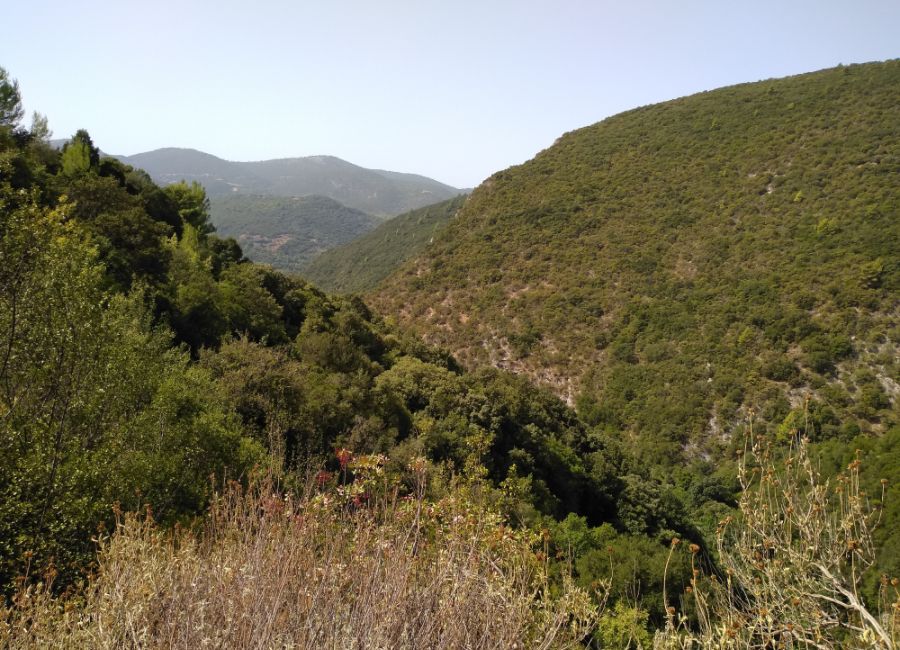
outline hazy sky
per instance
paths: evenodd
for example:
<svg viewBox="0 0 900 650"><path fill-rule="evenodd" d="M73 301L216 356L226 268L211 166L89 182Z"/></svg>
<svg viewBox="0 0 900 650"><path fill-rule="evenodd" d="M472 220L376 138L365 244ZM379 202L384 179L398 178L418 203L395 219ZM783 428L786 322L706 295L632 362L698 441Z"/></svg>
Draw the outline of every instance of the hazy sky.
<svg viewBox="0 0 900 650"><path fill-rule="evenodd" d="M155 1L10 0L0 11L0 64L18 79L27 109L45 112L56 137L65 137L84 126L103 151L130 154L165 146L194 147L234 161L330 153L363 166L425 174L458 187L475 186L492 172L527 160L562 134L623 110L729 84L800 73L830 66L900 57L900 0L621 0L617 1L433 0Z"/></svg>

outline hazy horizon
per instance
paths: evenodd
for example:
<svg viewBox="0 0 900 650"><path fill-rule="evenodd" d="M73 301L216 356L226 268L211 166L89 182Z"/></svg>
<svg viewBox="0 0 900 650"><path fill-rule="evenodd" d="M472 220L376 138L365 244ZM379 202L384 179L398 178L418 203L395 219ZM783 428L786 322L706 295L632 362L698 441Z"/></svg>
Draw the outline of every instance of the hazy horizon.
<svg viewBox="0 0 900 650"><path fill-rule="evenodd" d="M538 2L455 3L452 7L410 2L309 4L266 1L249 6L236 2L120 6L97 2L36 1L12 6L9 31L0 47L0 63L19 81L26 108L46 114L57 139L86 127L102 150L126 156L164 147L193 148L227 160L249 161L322 155L335 156L363 167L425 175L457 187L474 187L491 173L531 158L561 135L628 109L727 85L808 72L837 65L889 59L899 55L900 3L877 0L850 2L801 2L789 5L767 1L739 7L714 2L558 3L549 8Z"/></svg>

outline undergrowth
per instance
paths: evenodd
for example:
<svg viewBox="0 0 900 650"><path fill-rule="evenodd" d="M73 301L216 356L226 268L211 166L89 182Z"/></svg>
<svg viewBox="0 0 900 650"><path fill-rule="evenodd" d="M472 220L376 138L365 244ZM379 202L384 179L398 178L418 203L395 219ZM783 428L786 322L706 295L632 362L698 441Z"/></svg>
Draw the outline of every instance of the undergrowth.
<svg viewBox="0 0 900 650"><path fill-rule="evenodd" d="M98 569L82 595L52 595L51 580L22 589L0 619L0 647L185 648L558 648L577 646L590 635L598 613L587 593L569 584L551 589L536 534L507 527L499 515L480 505L463 486L434 501L425 498L426 463L417 460L412 466L413 483L407 493L385 475L382 456L351 458L346 454L340 474L319 473L305 490L287 494L270 478L257 479L246 490L235 482L225 487L198 530L163 531L149 515L121 514L114 535L101 541Z"/></svg>

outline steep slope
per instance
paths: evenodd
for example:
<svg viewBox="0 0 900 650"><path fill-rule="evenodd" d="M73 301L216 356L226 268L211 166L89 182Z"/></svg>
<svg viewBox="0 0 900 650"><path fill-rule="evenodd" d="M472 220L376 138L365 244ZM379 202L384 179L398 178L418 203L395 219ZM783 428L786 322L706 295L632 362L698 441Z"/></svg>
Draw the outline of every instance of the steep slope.
<svg viewBox="0 0 900 650"><path fill-rule="evenodd" d="M629 435L642 454L663 462L712 453L729 442L729 432L754 409L784 433L798 428L815 439L882 430L897 420L900 252L900 60L846 67L726 88L627 112L566 135L526 164L497 173L475 190L455 220L422 256L391 277L375 297L376 306L432 341L450 348L468 367L489 364L528 374L576 404L586 420Z"/></svg>
<svg viewBox="0 0 900 650"><path fill-rule="evenodd" d="M326 251L314 258L302 271L303 275L327 291L349 293L359 293L372 290L386 277L402 264L425 248L463 205L466 196L461 195L453 199L408 212L384 222L374 230L343 245Z"/></svg>
<svg viewBox="0 0 900 650"><path fill-rule="evenodd" d="M233 162L191 149L166 148L130 156L118 156L121 161L147 171L156 182L164 185L181 180L201 182L211 197L235 194L290 196L322 195L373 215L391 216L456 196L458 190L428 178L412 174L366 169L332 156L317 156L249 162Z"/></svg>
<svg viewBox="0 0 900 650"><path fill-rule="evenodd" d="M216 197L211 200L210 211L211 219L220 235L237 239L247 257L254 261L269 264L280 270L297 272L321 252L353 240L376 227L381 221L365 213L345 206L330 198L319 196L292 197L237 195Z"/></svg>

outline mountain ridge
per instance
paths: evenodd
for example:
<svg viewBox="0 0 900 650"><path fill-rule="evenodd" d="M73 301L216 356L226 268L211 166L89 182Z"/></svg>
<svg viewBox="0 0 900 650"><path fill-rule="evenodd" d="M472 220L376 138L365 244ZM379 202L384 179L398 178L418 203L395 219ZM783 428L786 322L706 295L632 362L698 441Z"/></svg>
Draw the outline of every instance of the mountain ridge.
<svg viewBox="0 0 900 650"><path fill-rule="evenodd" d="M256 161L231 161L191 148L166 147L136 154L113 156L123 162L147 171L154 180L164 185L183 180L201 182L211 198L229 194L288 196L322 195L355 209L377 216L390 216L450 198L458 193L457 189L421 175L369 169L330 155L268 159Z"/></svg>

